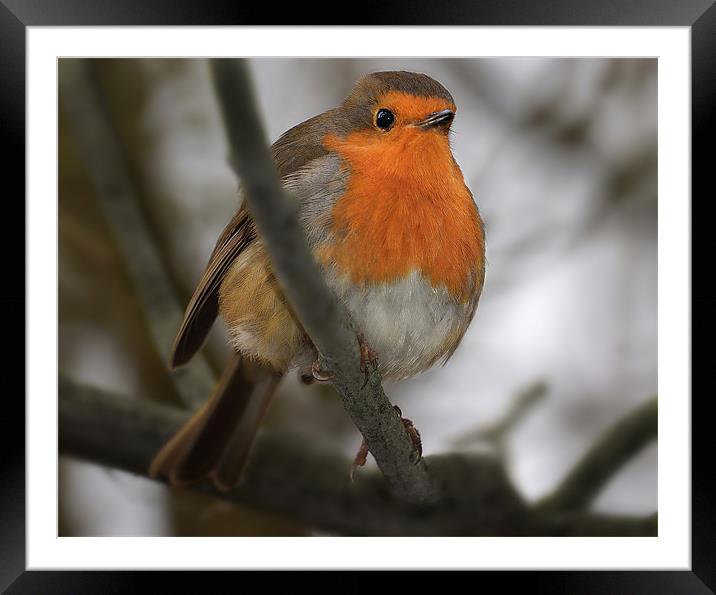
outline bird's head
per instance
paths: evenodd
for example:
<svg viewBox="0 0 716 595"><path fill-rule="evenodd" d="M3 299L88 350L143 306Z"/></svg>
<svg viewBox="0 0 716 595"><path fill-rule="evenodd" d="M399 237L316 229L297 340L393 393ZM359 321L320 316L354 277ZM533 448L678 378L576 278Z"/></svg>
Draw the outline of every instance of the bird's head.
<svg viewBox="0 0 716 595"><path fill-rule="evenodd" d="M403 71L371 73L358 80L352 91L345 100L341 109L350 122L354 131L368 133L380 142L395 142L395 138L407 135L417 135L421 132L438 132L447 133L455 115L456 106L450 93L439 83L427 75Z"/></svg>
<svg viewBox="0 0 716 595"><path fill-rule="evenodd" d="M374 72L361 78L339 108L333 112L336 131L326 136L324 146L341 154L355 170L368 174L372 170L374 176L388 176L396 178L438 174L442 170L445 175L452 173L454 164L449 145L448 133L456 112L456 105L450 93L438 82L424 74L401 71Z"/></svg>

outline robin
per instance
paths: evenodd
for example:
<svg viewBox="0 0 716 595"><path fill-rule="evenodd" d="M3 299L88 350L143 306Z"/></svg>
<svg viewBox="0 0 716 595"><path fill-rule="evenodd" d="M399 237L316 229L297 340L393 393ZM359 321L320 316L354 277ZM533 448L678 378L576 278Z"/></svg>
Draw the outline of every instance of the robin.
<svg viewBox="0 0 716 595"><path fill-rule="evenodd" d="M441 84L424 74L400 71L372 73L360 79L343 103L290 129L271 146L272 155L284 186L299 202L299 218L329 288L347 309L359 331L365 359L375 360L383 378L406 379L453 355L475 313L483 285L485 270L483 221L451 151L448 134L457 108L451 95ZM295 366L304 381L326 380L317 366L317 351L292 312L273 275L266 247L243 205L220 236L185 313L170 359L173 367L186 363L200 348L219 312L225 321L235 353L211 397L155 457L149 473L179 485L208 477L218 489L228 490L238 481L255 433L280 376ZM365 445L357 458L358 465L365 461ZM413 429L409 420L404 420L406 429Z"/></svg>

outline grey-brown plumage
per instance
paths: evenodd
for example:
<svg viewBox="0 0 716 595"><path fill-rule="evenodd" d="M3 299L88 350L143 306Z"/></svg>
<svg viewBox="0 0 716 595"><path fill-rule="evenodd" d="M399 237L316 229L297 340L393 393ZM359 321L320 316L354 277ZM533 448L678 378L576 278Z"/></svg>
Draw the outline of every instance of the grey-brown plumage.
<svg viewBox="0 0 716 595"><path fill-rule="evenodd" d="M370 168L356 167L334 143L346 142L349 152L351 135L358 132L374 135L376 142L390 141L390 131L376 129L376 112L384 98L396 95L415 98L415 106L442 106L443 111L408 115L395 106L396 132L421 142L403 142L398 167L403 157L414 155L412 169L420 168L420 151L432 151L432 142L446 155L444 170L463 179L448 147L446 133L454 111L454 99L438 82L425 75L406 72L380 72L361 78L341 106L310 119L284 133L272 146L272 156L286 188L297 198L301 221L329 286L344 303L377 355L381 372L389 378L409 377L450 356L458 344L475 311L485 273L482 261L469 264L459 290L435 280L434 263L431 269L411 268L398 278L381 281L360 281L347 271L340 249L355 238L351 229L339 226L334 216L336 204L361 180L370 188ZM263 366L258 387L241 379L247 368L233 359L210 400L156 457L151 474L166 477L173 483L185 483L207 475L222 490L235 483L261 416L268 404L276 378L293 365L308 371L317 353L295 317L272 274L268 255L248 213L242 206L221 234L191 300L176 339L171 360L173 367L187 362L202 345L219 312L226 322L236 353ZM445 206L445 224L425 225L425 219L410 223L408 218L396 250L403 252L410 244L411 225L415 226L416 240L434 242L437 253L448 244L460 252L474 240L468 237L461 245L445 231L456 217L464 216L475 222L473 226L478 252L483 251L481 221L468 189L462 183L463 203ZM380 235L370 240L388 245L398 239ZM447 121L447 126L432 126L430 118L437 113L438 122ZM411 201L420 200L421 186L411 192ZM434 197L426 195L423 205L431 202L442 208ZM425 188L433 187L435 180L427 173ZM388 209L382 217L395 217L388 204ZM395 198L406 189L398 183ZM438 195L446 190L438 184Z"/></svg>

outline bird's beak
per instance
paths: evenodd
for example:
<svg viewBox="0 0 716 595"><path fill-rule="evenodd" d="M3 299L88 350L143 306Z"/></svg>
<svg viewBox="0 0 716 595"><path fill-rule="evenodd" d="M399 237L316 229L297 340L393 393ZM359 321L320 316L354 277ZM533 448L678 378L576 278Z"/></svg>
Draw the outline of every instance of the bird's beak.
<svg viewBox="0 0 716 595"><path fill-rule="evenodd" d="M436 127L449 126L456 114L450 109L446 109L431 114L423 120L416 123L415 126L427 129Z"/></svg>

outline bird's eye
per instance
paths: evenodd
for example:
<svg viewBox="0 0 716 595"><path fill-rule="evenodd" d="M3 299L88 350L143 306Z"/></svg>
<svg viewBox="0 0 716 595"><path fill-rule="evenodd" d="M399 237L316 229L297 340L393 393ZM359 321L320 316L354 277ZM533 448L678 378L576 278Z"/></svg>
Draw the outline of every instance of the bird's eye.
<svg viewBox="0 0 716 595"><path fill-rule="evenodd" d="M393 124L395 120L394 114L389 110L384 108L379 110L376 114L375 122L377 127L383 130L388 130Z"/></svg>

